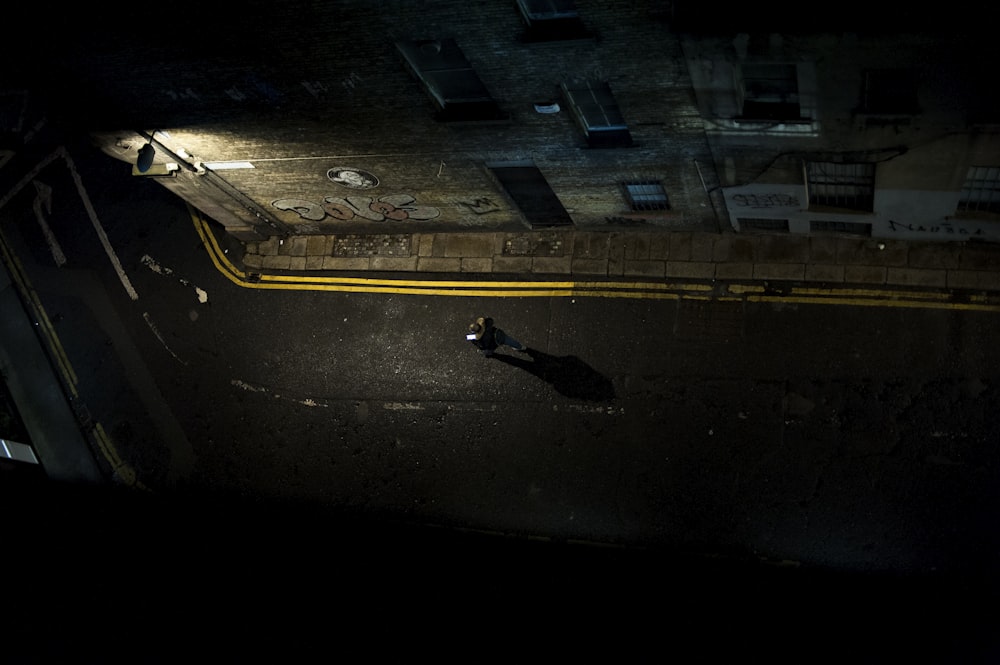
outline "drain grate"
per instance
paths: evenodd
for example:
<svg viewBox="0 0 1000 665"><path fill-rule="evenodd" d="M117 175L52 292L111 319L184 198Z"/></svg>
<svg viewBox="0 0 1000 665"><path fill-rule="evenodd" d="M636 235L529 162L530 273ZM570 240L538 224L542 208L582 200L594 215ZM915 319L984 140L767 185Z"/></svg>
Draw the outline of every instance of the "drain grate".
<svg viewBox="0 0 1000 665"><path fill-rule="evenodd" d="M678 309L674 333L677 339L695 342L718 343L729 343L742 338L744 330L744 306L742 301L724 301L681 298L678 302Z"/></svg>
<svg viewBox="0 0 1000 665"><path fill-rule="evenodd" d="M340 235L335 238L332 255L336 257L353 257L378 256L407 257L411 256L411 236L406 234L398 235Z"/></svg>
<svg viewBox="0 0 1000 665"><path fill-rule="evenodd" d="M530 235L507 236L503 249L503 255L510 256L517 256L560 257L565 255L565 245L563 241L563 237L555 233L541 233Z"/></svg>

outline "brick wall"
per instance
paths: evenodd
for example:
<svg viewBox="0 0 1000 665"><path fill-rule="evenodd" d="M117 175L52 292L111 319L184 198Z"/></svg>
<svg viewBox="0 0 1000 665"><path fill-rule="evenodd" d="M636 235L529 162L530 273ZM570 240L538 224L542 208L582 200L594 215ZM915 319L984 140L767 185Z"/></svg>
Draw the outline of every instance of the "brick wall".
<svg viewBox="0 0 1000 665"><path fill-rule="evenodd" d="M719 227L695 164L697 159L712 180L711 160L679 43L662 20L659 2L608 3L578 0L579 16L592 37L568 41L524 43L522 18L514 1L365 2L248 4L233 21L198 24L180 45L161 33L139 61L109 46L86 66L100 68L100 87L119 108L130 108L129 120L168 131L172 149L182 148L201 161L248 160L255 169L219 172L221 177L301 233L335 232L350 224L353 231L436 230L455 228L490 230L524 228L520 215L485 167L490 163L529 160L537 165L578 227L599 228L641 224L653 229L715 230ZM434 120L435 107L419 81L405 67L395 41L453 38L508 119L497 123L447 123ZM636 144L629 148L591 149L559 94L559 84L591 79L609 83ZM662 180L672 205L670 211L634 215L624 199L621 182L634 179ZM338 206L391 205L412 210L409 220L319 215L328 196ZM363 169L379 178L378 188L356 192L331 181L326 172L339 166ZM556 114L536 113L535 103L558 100L564 110ZM116 138L114 130L102 134L106 142Z"/></svg>

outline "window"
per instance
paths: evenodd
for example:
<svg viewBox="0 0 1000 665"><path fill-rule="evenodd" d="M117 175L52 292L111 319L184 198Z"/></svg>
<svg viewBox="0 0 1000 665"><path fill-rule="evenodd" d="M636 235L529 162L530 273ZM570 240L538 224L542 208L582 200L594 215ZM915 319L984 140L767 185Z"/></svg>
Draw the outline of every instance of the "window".
<svg viewBox="0 0 1000 665"><path fill-rule="evenodd" d="M744 64L741 68L742 117L746 119L769 120L795 120L801 118L801 110L799 102L797 68L795 64Z"/></svg>
<svg viewBox="0 0 1000 665"><path fill-rule="evenodd" d="M751 218L738 218L741 230L746 231L785 232L789 232L789 221L785 219Z"/></svg>
<svg viewBox="0 0 1000 665"><path fill-rule="evenodd" d="M453 39L436 40L413 40L396 43L398 48L412 72L423 84L438 110L437 118L442 121L465 120L499 120L505 117Z"/></svg>
<svg viewBox="0 0 1000 665"><path fill-rule="evenodd" d="M568 103L585 134L590 147L599 148L624 147L632 145L632 140L626 124L615 99L607 83L588 81L569 85L564 83L562 87Z"/></svg>
<svg viewBox="0 0 1000 665"><path fill-rule="evenodd" d="M810 222L810 229L812 232L845 234L866 236L870 236L872 225L867 223L840 221L829 221L815 220Z"/></svg>
<svg viewBox="0 0 1000 665"><path fill-rule="evenodd" d="M961 193L958 207L958 211L1000 213L1000 167L971 166L968 171Z"/></svg>
<svg viewBox="0 0 1000 665"><path fill-rule="evenodd" d="M520 211L531 228L555 227L572 225L572 220L560 201L538 168L530 163L509 163L488 165L490 171Z"/></svg>
<svg viewBox="0 0 1000 665"><path fill-rule="evenodd" d="M865 113L886 114L914 114L918 112L917 95L917 80L915 72L909 69L877 69L864 72L861 105L861 111Z"/></svg>
<svg viewBox="0 0 1000 665"><path fill-rule="evenodd" d="M565 39L575 39L589 36L579 17L573 0L516 0L526 27L524 41L551 41Z"/></svg>
<svg viewBox="0 0 1000 665"><path fill-rule="evenodd" d="M638 181L623 183L627 198L633 211L667 210L670 206L667 195L660 181Z"/></svg>
<svg viewBox="0 0 1000 665"><path fill-rule="evenodd" d="M868 163L807 162L806 167L808 201L810 209L817 207L838 208L859 211L873 211L875 164Z"/></svg>

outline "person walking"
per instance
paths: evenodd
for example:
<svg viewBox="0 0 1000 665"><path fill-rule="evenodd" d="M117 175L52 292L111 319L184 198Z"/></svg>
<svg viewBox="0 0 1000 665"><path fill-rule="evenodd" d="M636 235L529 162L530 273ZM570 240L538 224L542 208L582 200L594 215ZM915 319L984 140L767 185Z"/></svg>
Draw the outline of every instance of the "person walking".
<svg viewBox="0 0 1000 665"><path fill-rule="evenodd" d="M474 323L470 324L466 339L479 349L484 356L491 357L500 346L507 346L515 351L527 352L527 347L504 331L496 327L492 318L488 317L478 317Z"/></svg>

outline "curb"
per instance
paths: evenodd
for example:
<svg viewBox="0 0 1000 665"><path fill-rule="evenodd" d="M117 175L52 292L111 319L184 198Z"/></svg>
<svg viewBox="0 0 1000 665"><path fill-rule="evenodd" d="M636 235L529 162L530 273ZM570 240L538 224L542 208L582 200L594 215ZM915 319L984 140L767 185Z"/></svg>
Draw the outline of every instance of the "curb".
<svg viewBox="0 0 1000 665"><path fill-rule="evenodd" d="M823 283L840 286L884 287L1000 293L1000 247L978 243L922 243L855 238L717 234L688 232L554 232L506 232L300 236L284 240L275 237L245 244L241 262L247 271L276 274L295 273L415 273L426 279L432 275L480 281L492 277L541 280L589 279L616 280L620 279Z"/></svg>

